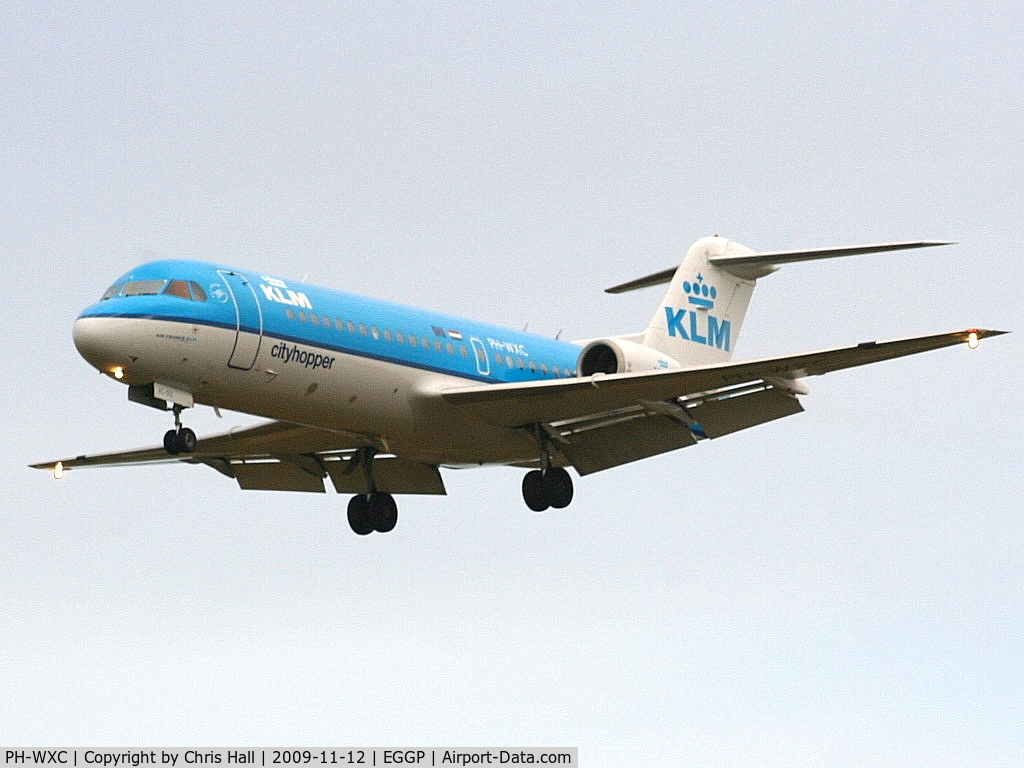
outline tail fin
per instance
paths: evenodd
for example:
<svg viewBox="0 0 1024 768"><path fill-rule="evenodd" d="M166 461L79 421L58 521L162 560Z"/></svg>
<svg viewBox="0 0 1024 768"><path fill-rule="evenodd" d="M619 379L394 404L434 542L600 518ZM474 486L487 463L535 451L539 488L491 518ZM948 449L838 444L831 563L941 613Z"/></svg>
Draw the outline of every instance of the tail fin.
<svg viewBox="0 0 1024 768"><path fill-rule="evenodd" d="M731 357L753 292L755 281L734 275L710 263L713 256L754 254L753 250L716 236L702 238L691 246L681 264L674 272L667 292L644 333L642 343L667 354L684 366L697 365L728 361Z"/></svg>
<svg viewBox="0 0 1024 768"><path fill-rule="evenodd" d="M606 290L613 294L669 282L670 286L642 337L642 344L669 355L684 367L728 361L732 355L757 279L775 271L783 264L816 259L950 244L937 241L905 242L810 250L758 253L744 246L724 238L713 236L699 239L690 247L678 268L665 270Z"/></svg>

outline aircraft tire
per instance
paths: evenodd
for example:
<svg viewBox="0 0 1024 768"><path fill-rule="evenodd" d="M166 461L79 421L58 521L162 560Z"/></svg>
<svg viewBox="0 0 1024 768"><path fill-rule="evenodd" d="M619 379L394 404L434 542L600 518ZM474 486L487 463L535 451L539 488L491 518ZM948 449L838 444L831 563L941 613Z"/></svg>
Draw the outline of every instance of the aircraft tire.
<svg viewBox="0 0 1024 768"><path fill-rule="evenodd" d="M349 524L354 533L361 536L367 535L373 532L374 528L372 517L369 513L368 497L364 495L356 495L351 498L348 504L347 515Z"/></svg>
<svg viewBox="0 0 1024 768"><path fill-rule="evenodd" d="M176 442L180 453L193 453L197 445L197 437L194 431L188 427L184 427L177 432L176 438Z"/></svg>
<svg viewBox="0 0 1024 768"><path fill-rule="evenodd" d="M531 470L524 476L522 484L522 491L524 500L527 506L532 510L536 512L544 512L550 505L545 490L544 476L540 470Z"/></svg>
<svg viewBox="0 0 1024 768"><path fill-rule="evenodd" d="M392 495L388 493L374 493L369 498L368 505L370 518L373 522L374 529L381 533L387 533L393 530L397 524L398 514L397 505Z"/></svg>
<svg viewBox="0 0 1024 768"><path fill-rule="evenodd" d="M573 483L568 471L560 467L552 467L543 475L543 487L544 495L552 508L561 509L566 507L571 503L573 496Z"/></svg>
<svg viewBox="0 0 1024 768"><path fill-rule="evenodd" d="M163 445L166 452L171 455L177 455L180 451L177 440L177 431L172 429L166 432L163 439Z"/></svg>

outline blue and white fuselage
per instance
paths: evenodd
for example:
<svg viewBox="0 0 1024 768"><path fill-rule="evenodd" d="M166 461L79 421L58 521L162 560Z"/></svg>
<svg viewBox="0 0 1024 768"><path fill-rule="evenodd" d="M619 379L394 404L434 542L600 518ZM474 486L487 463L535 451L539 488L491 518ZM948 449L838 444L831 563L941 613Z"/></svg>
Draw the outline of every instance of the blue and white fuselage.
<svg viewBox="0 0 1024 768"><path fill-rule="evenodd" d="M580 345L235 268L193 261L170 260L145 264L118 278L100 301L82 311L75 324L74 340L81 354L93 365L129 385L144 386L154 382L190 395L197 402L288 422L379 436L391 452L434 463L503 463L532 456L536 447L515 430L485 429L427 395L461 384L554 380L574 377Z"/></svg>
<svg viewBox="0 0 1024 768"><path fill-rule="evenodd" d="M440 467L504 464L524 467L523 499L534 510L566 507L574 495L568 466L583 476L802 412L797 396L808 393L802 378L960 343L971 345L1000 332L977 329L739 362L731 360L756 281L787 263L940 244L920 242L759 253L716 235L695 241L679 265L610 289L611 293L669 283L660 304L643 332L571 343L230 267L174 259L142 265L121 277L75 320L74 341L88 363L127 386L130 400L174 413L175 428L165 433L162 446L57 460L33 465L59 476L72 467L177 462L206 465L237 481L242 489L323 492L328 478L338 492L351 494L347 519L356 533L389 532L397 522L396 494L444 494ZM268 418L268 423L200 439L181 421L182 412L198 403Z"/></svg>

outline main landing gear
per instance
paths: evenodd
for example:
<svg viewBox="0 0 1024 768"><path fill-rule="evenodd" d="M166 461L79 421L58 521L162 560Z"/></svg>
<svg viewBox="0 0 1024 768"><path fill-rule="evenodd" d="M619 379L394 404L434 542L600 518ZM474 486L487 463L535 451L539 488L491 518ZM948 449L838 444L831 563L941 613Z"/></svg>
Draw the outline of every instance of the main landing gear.
<svg viewBox="0 0 1024 768"><path fill-rule="evenodd" d="M397 524L398 514L397 505L392 495L388 493L375 492L368 494L362 494L354 496L349 501L347 515L350 526L356 534L364 536L376 531L382 533L387 533L393 530Z"/></svg>
<svg viewBox="0 0 1024 768"><path fill-rule="evenodd" d="M173 455L193 453L197 444L197 436L193 430L182 426L181 419L182 406L175 404L173 408L175 423L175 428L165 433L163 440L163 445L168 454Z"/></svg>
<svg viewBox="0 0 1024 768"><path fill-rule="evenodd" d="M350 469L346 469L346 474L358 467L362 469L367 490L365 494L360 494L352 497L349 502L347 512L349 525L356 534L364 536L374 532L387 533L393 530L397 524L398 514L397 505L391 493L378 492L372 470L372 463L376 450L372 448L364 448L357 451L351 459Z"/></svg>
<svg viewBox="0 0 1024 768"><path fill-rule="evenodd" d="M550 467L546 470L532 470L524 476L522 487L524 501L531 510L541 512L549 508L561 509L569 505L573 497L573 484L570 475L563 467Z"/></svg>
<svg viewBox="0 0 1024 768"><path fill-rule="evenodd" d="M569 505L573 497L573 484L570 475L564 468L552 466L547 437L539 425L534 428L534 436L537 441L540 452L540 469L530 471L523 477L522 490L524 501L531 510L541 512L549 508L561 509Z"/></svg>

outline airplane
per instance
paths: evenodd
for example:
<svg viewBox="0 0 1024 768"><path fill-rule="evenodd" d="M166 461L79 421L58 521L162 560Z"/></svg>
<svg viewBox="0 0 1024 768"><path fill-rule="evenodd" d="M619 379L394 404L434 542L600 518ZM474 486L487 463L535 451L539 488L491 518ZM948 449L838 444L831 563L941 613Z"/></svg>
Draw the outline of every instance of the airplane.
<svg viewBox="0 0 1024 768"><path fill-rule="evenodd" d="M982 339L1006 332L979 328L736 362L731 359L756 282L789 263L944 245L941 241L900 242L806 250L759 252L717 235L696 240L679 265L609 288L611 294L670 284L647 327L642 332L569 342L311 285L260 272L189 260L164 260L141 265L120 277L74 321L73 342L87 363L126 387L129 401L171 412L175 423L157 447L67 458L33 465L61 478L70 468L176 462L209 466L249 490L324 492L328 477L337 493L352 494L346 513L351 530L360 535L394 530L399 515L394 495L446 493L440 470L502 464L526 469L522 484L523 501L534 512L567 507L574 496L570 467L583 476L718 437L804 411L798 398L809 393L804 378L961 343L975 349ZM250 414L269 421L200 439L182 421L183 412L199 404Z"/></svg>

